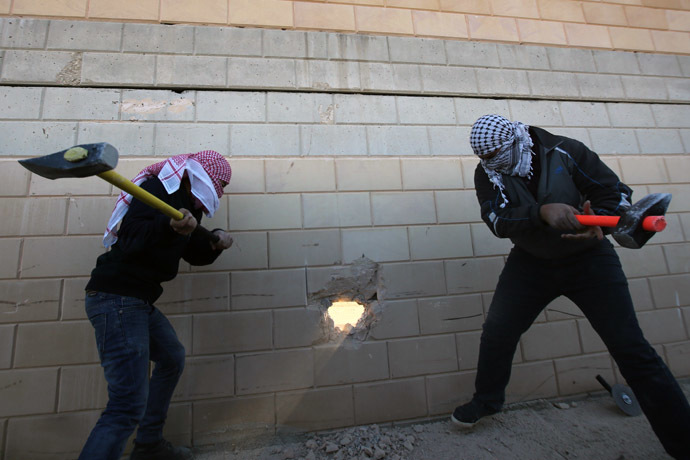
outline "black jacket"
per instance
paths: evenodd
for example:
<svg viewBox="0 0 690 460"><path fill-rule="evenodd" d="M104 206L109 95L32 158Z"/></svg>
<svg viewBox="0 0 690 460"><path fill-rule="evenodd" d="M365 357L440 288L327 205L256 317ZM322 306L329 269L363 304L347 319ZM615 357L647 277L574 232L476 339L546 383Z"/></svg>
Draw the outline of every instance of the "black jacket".
<svg viewBox="0 0 690 460"><path fill-rule="evenodd" d="M616 174L601 161L598 155L577 140L552 134L545 130L530 126L530 134L534 143L533 150L538 154L534 160L541 162L535 170L540 175L531 179L537 181L537 198L529 191L527 179L503 174L504 192L509 201L503 208L499 207L503 202L499 189L492 184L482 166L478 163L475 173L475 187L482 218L496 236L511 239L516 246L539 258L554 259L572 255L598 244L597 239L582 241L563 240L560 236L563 232L547 226L540 218L539 211L542 204L551 203L565 203L579 209L586 199L591 201L592 208L597 215L621 215L630 205L632 190L620 181Z"/></svg>
<svg viewBox="0 0 690 460"><path fill-rule="evenodd" d="M93 270L86 289L139 298L152 304L160 296L163 290L160 284L173 279L177 274L181 258L193 265L206 265L212 263L223 252L212 249L208 240L195 232L186 236L176 233L169 224L170 218L143 203L137 199L133 199L128 211L125 215L118 231L118 240L109 251L98 257L96 266ZM183 187L169 196L158 177L152 177L141 184L141 187L167 203L176 209L183 208L190 210L200 224L202 216L202 210L194 210L192 199Z"/></svg>

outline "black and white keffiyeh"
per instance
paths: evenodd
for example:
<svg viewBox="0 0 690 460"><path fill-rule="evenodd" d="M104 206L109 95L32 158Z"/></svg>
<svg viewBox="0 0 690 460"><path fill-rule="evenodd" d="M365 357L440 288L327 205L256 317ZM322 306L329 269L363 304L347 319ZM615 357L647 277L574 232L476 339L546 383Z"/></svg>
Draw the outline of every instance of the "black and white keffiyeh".
<svg viewBox="0 0 690 460"><path fill-rule="evenodd" d="M529 126L519 122L512 122L500 115L491 114L480 117L473 125L470 136L470 143L474 153L480 157L480 161L491 182L498 188L504 201L501 205L503 208L508 201L503 191L505 187L502 181L502 175L506 174L514 176L529 177L532 171L532 158L534 154L531 149L533 142L528 132ZM498 150L498 154L488 159L481 158Z"/></svg>

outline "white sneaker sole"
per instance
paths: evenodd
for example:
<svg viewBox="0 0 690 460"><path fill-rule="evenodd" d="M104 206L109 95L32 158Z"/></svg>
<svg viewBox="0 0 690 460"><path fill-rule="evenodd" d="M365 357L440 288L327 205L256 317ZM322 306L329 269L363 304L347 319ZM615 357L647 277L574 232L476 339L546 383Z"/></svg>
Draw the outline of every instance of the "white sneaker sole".
<svg viewBox="0 0 690 460"><path fill-rule="evenodd" d="M452 423L458 426L465 428L469 428L473 427L477 425L481 419L480 419L475 422L471 423L463 422L455 418L454 415L451 415L451 419Z"/></svg>

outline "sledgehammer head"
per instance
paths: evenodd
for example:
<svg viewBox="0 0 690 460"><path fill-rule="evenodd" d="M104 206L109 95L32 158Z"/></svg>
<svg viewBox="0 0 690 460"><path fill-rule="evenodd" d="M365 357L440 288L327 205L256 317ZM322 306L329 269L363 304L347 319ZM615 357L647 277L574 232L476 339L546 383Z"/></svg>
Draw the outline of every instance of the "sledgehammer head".
<svg viewBox="0 0 690 460"><path fill-rule="evenodd" d="M671 200L672 195L668 193L653 193L644 197L634 204L629 209L620 219L613 232L613 238L622 246L627 248L636 249L641 248L656 232L644 230L642 224L643 219L648 216L664 216Z"/></svg>
<svg viewBox="0 0 690 460"><path fill-rule="evenodd" d="M44 156L19 161L25 168L43 177L50 179L73 177L87 177L114 169L118 161L118 152L113 146L107 143L95 143L93 144L83 144L58 152Z"/></svg>

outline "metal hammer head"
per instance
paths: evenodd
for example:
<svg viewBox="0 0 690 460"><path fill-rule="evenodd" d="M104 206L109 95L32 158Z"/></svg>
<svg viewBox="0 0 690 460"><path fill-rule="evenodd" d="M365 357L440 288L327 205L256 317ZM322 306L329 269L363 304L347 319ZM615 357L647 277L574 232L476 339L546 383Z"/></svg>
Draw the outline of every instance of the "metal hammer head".
<svg viewBox="0 0 690 460"><path fill-rule="evenodd" d="M45 178L52 179L71 177L87 177L114 169L118 161L118 152L113 146L107 143L95 143L75 146L65 150L44 156L19 161L25 168Z"/></svg>
<svg viewBox="0 0 690 460"><path fill-rule="evenodd" d="M622 216L613 232L613 237L621 246L633 249L637 249L643 246L656 232L643 230L642 222L645 217L656 215L665 215L667 209L671 201L672 195L668 193L653 193L644 197L630 207L628 211Z"/></svg>

